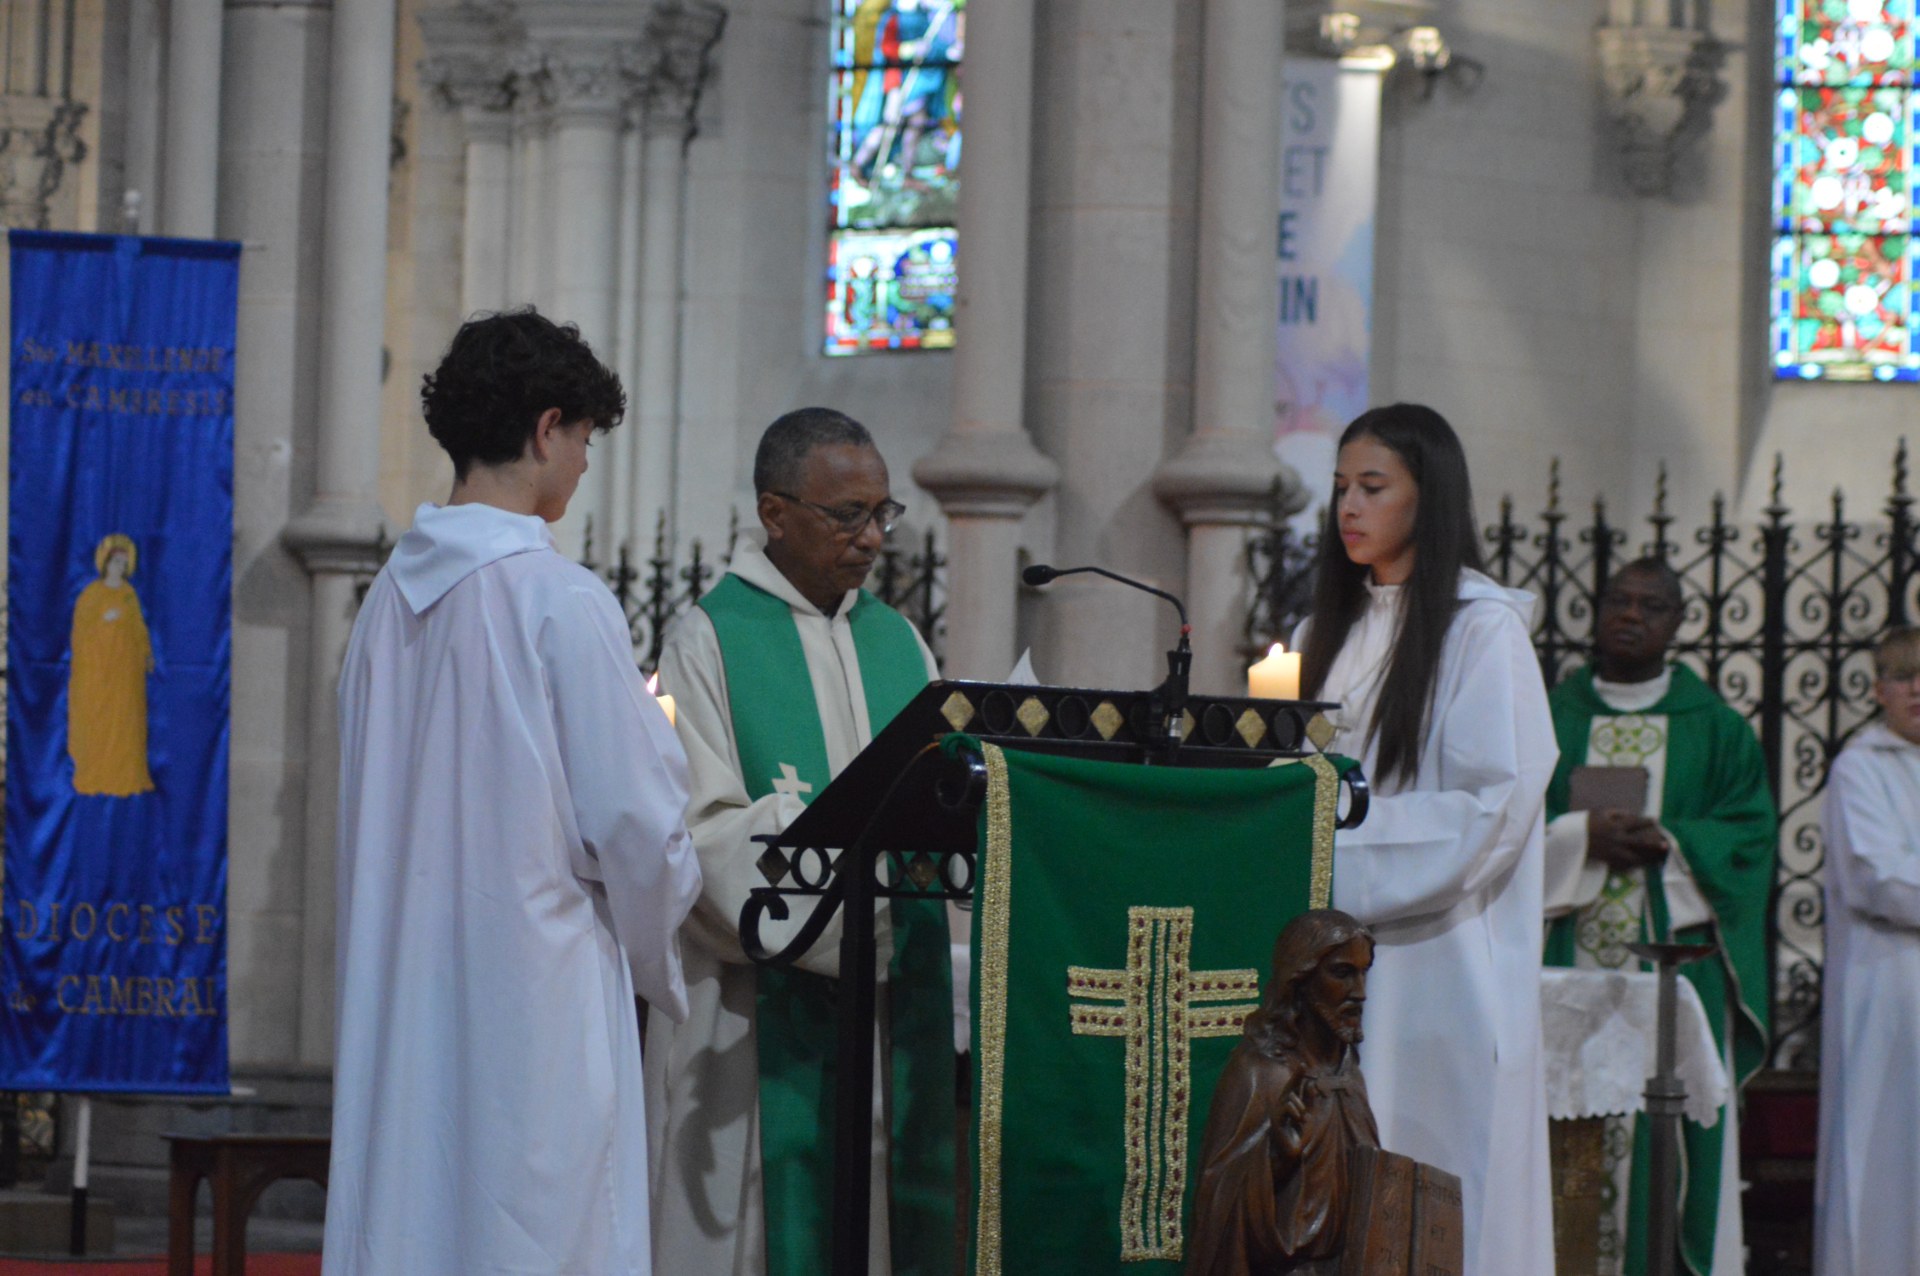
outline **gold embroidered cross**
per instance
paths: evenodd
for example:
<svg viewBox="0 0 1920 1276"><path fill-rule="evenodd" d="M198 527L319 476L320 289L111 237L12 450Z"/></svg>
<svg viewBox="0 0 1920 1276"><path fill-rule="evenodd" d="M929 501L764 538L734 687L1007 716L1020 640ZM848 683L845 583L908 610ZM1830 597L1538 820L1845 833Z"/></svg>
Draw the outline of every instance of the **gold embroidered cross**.
<svg viewBox="0 0 1920 1276"><path fill-rule="evenodd" d="M1190 1046L1193 1039L1239 1035L1246 1015L1258 1007L1258 972L1252 968L1197 972L1190 970L1194 912L1192 908L1133 907L1128 910L1128 961L1125 969L1068 968L1070 1005L1073 1034L1125 1038L1125 1178L1121 1217L1122 1261L1179 1260L1183 1255L1182 1210L1184 1197L1190 1100Z"/></svg>

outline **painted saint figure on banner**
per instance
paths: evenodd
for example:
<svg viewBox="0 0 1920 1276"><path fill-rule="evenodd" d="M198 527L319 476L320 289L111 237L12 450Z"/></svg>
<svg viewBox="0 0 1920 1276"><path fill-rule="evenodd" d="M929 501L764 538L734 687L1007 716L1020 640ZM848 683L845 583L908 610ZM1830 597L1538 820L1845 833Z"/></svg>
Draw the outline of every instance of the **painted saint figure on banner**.
<svg viewBox="0 0 1920 1276"><path fill-rule="evenodd" d="M139 555L132 539L116 532L101 539L94 554L98 578L83 588L75 605L72 625L68 709L68 750L74 764L73 785L78 795L125 797L154 790L148 763L147 677L153 666L151 641L137 594L130 583Z"/></svg>

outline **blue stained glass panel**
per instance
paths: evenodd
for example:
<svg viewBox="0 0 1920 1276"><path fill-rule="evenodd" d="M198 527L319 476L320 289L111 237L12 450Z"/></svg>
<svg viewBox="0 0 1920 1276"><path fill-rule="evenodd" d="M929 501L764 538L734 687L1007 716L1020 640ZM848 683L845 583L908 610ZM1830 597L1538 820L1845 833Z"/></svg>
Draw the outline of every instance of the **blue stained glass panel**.
<svg viewBox="0 0 1920 1276"><path fill-rule="evenodd" d="M829 253L826 354L847 355L879 350L942 349L954 344L953 316L956 287L956 240L952 229L936 228L899 231L843 231L832 234Z"/></svg>
<svg viewBox="0 0 1920 1276"><path fill-rule="evenodd" d="M952 299L962 130L961 60L964 50L966 0L835 0L829 91L829 197L830 233L826 354L950 346L953 342Z"/></svg>
<svg viewBox="0 0 1920 1276"><path fill-rule="evenodd" d="M1810 380L1920 381L1920 354L1913 335L1920 324L1920 237L1912 234L1911 184L1920 150L1920 92L1913 87L1920 60L1916 0L1777 0L1773 209L1777 234L1772 255L1770 356L1777 377Z"/></svg>

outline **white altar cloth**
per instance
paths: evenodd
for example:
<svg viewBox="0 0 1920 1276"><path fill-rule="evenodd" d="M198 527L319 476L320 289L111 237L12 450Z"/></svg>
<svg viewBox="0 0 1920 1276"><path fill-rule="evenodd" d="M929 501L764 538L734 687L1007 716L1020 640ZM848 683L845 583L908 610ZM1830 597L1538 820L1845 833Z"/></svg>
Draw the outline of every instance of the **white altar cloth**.
<svg viewBox="0 0 1920 1276"><path fill-rule="evenodd" d="M1644 1090L1656 1062L1658 975L1648 972L1548 968L1542 972L1541 997L1549 1117L1559 1119L1628 1114L1645 1109ZM1704 1009L1693 986L1681 977L1677 1004L1676 1072L1686 1091L1684 1114L1698 1125L1713 1126L1730 1093L1726 1068L1716 1049Z"/></svg>

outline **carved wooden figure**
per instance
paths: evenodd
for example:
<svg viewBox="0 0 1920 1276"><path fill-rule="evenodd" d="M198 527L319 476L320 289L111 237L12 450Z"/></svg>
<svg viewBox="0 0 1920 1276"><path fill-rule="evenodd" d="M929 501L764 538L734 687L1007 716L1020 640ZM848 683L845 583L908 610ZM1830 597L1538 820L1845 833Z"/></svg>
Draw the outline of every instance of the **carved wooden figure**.
<svg viewBox="0 0 1920 1276"><path fill-rule="evenodd" d="M1329 909L1307 912L1288 924L1276 942L1271 979L1215 1089L1204 1138L1187 1270L1189 1276L1398 1276L1459 1274L1463 1260L1458 1178L1381 1149L1357 1054L1374 941L1364 925L1345 913Z"/></svg>

